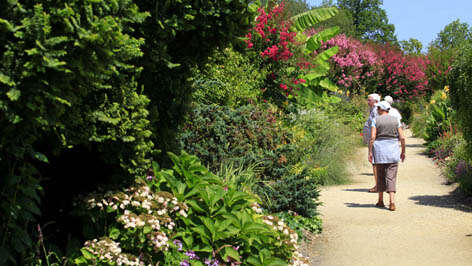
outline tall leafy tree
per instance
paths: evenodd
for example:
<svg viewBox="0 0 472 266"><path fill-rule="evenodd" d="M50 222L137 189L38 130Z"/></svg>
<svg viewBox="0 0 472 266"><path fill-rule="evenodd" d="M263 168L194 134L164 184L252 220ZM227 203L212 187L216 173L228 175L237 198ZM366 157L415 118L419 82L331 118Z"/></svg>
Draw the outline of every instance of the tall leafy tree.
<svg viewBox="0 0 472 266"><path fill-rule="evenodd" d="M347 10L350 12L355 29L355 37L363 39L370 40L381 43L385 43L389 42L396 43L397 39L394 32L395 28L393 24L389 24L387 15L385 10L380 7L384 2L381 0L339 0L338 3L339 8Z"/></svg>
<svg viewBox="0 0 472 266"><path fill-rule="evenodd" d="M445 26L445 28L439 32L437 38L430 45L435 46L441 50L446 50L452 48L457 48L461 46L465 41L472 40L472 28L466 23L461 23L459 19L458 19Z"/></svg>
<svg viewBox="0 0 472 266"><path fill-rule="evenodd" d="M403 51L408 54L418 55L421 54L422 49L423 47L422 43L418 40L414 38L410 38L409 40L404 40L400 41L400 45Z"/></svg>

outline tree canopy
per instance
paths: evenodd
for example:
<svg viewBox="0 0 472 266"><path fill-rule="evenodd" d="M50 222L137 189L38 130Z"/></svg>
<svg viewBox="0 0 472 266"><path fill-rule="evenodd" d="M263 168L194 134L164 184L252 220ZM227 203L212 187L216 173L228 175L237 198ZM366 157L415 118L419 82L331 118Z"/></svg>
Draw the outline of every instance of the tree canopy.
<svg viewBox="0 0 472 266"><path fill-rule="evenodd" d="M418 55L421 54L422 49L423 47L422 43L418 40L414 38L410 38L409 40L404 40L400 41L400 45L403 51L408 54Z"/></svg>
<svg viewBox="0 0 472 266"><path fill-rule="evenodd" d="M374 42L385 43L389 42L396 43L397 39L394 32L395 28L393 24L389 24L387 15L385 10L380 7L384 2L381 0L338 0L338 7L347 10L352 17L353 24L355 29L355 37L362 39L376 41Z"/></svg>
<svg viewBox="0 0 472 266"><path fill-rule="evenodd" d="M437 38L430 44L442 50L446 50L452 48L457 48L461 46L465 41L472 40L472 28L466 23L461 23L459 19L458 19L445 26L445 28L439 32Z"/></svg>

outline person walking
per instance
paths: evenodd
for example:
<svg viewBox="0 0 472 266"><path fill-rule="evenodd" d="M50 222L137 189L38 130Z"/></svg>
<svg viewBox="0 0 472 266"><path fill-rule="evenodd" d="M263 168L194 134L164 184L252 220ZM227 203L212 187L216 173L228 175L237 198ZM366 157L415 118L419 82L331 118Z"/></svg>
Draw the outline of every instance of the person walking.
<svg viewBox="0 0 472 266"><path fill-rule="evenodd" d="M376 168L378 200L376 204L377 207L385 207L383 199L383 192L387 192L389 195L389 208L392 212L396 210L395 202L396 184L398 165L398 161L405 161L405 136L400 121L395 117L388 114L391 107L389 103L385 101L381 101L376 106L379 115L372 121L371 136L369 144L369 161L374 164ZM398 144L399 140L401 144L401 152Z"/></svg>
<svg viewBox="0 0 472 266"><path fill-rule="evenodd" d="M396 117L400 120L400 124L401 122L402 117L400 113L397 108L392 107L393 102L394 102L393 98L390 96L385 96L384 99L384 101L388 102L390 105L391 106L388 114L392 116Z"/></svg>
<svg viewBox="0 0 472 266"><path fill-rule="evenodd" d="M377 110L375 106L380 100L381 99L380 95L379 95L375 93L368 95L367 102L367 103L369 107L369 116L367 120L364 125L363 132L363 137L364 143L368 145L370 141L371 133L372 121L374 120L377 115ZM372 164L373 166L374 184L376 185L367 191L374 193L377 192L377 178L376 173L375 164Z"/></svg>

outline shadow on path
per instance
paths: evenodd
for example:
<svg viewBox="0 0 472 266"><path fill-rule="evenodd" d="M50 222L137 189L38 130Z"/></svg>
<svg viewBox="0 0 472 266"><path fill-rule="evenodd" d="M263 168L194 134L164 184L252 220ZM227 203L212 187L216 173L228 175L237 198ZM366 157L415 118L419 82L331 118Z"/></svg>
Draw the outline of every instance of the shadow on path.
<svg viewBox="0 0 472 266"><path fill-rule="evenodd" d="M363 188L358 188L356 189L343 189L343 191L358 192L367 192L370 190L366 188L365 189Z"/></svg>
<svg viewBox="0 0 472 266"><path fill-rule="evenodd" d="M369 176L373 176L373 173L362 173L359 175Z"/></svg>
<svg viewBox="0 0 472 266"><path fill-rule="evenodd" d="M352 208L377 208L374 203L370 204L366 204L352 203L345 203L346 206Z"/></svg>
<svg viewBox="0 0 472 266"><path fill-rule="evenodd" d="M415 201L417 205L431 206L445 208L449 208L465 212L472 212L472 208L471 199L464 198L464 196L461 196L460 192L456 189L447 195L420 195L411 197L408 199Z"/></svg>
<svg viewBox="0 0 472 266"><path fill-rule="evenodd" d="M422 144L406 144L405 146L409 148L423 148L426 147Z"/></svg>

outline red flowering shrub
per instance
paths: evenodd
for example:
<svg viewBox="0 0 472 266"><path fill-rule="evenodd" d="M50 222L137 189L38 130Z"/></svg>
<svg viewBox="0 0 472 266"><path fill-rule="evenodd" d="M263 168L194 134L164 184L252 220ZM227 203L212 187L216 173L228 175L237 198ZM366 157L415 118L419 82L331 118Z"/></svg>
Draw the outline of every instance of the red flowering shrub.
<svg viewBox="0 0 472 266"><path fill-rule="evenodd" d="M376 91L384 95L393 94L402 99L410 99L425 95L426 91L429 90L428 81L426 74L426 69L428 64L428 60L424 56L404 55L401 50L389 45L380 46L377 54L383 65L383 72L380 76L380 81L377 87Z"/></svg>
<svg viewBox="0 0 472 266"><path fill-rule="evenodd" d="M330 77L338 86L344 90L348 90L352 92L357 92L363 88L371 88L377 83L379 75L383 71L381 61L370 45L361 43L359 40L348 37L344 34L340 34L323 44L322 49L328 49L335 46L339 46L339 52L330 59L332 67L330 73Z"/></svg>
<svg viewBox="0 0 472 266"><path fill-rule="evenodd" d="M261 62L261 66L269 69L269 73L266 78L265 85L262 89L264 99L269 99L275 103L278 104L286 100L289 95L294 94L294 90L299 88L299 85L306 81L297 78L302 68L311 65L305 60L294 60L296 53L298 58L303 54L298 52L298 44L295 39L297 32L290 32L289 29L291 22L285 18L284 5L283 2L278 5L270 6L266 9L262 8L258 8L258 15L256 19L256 24L246 35L246 40L247 48L255 53L253 55L259 58L257 60Z"/></svg>
<svg viewBox="0 0 472 266"><path fill-rule="evenodd" d="M352 92L357 92L361 89L365 89L368 92L375 92L385 95L396 95L397 98L409 99L424 95L427 90L429 90L426 72L429 62L427 58L423 56L405 55L401 50L389 45L369 44L363 43L356 39L341 34L323 44L322 50L337 46L339 47L339 52L330 59L332 68L330 72L330 78L336 82L339 87Z"/></svg>

